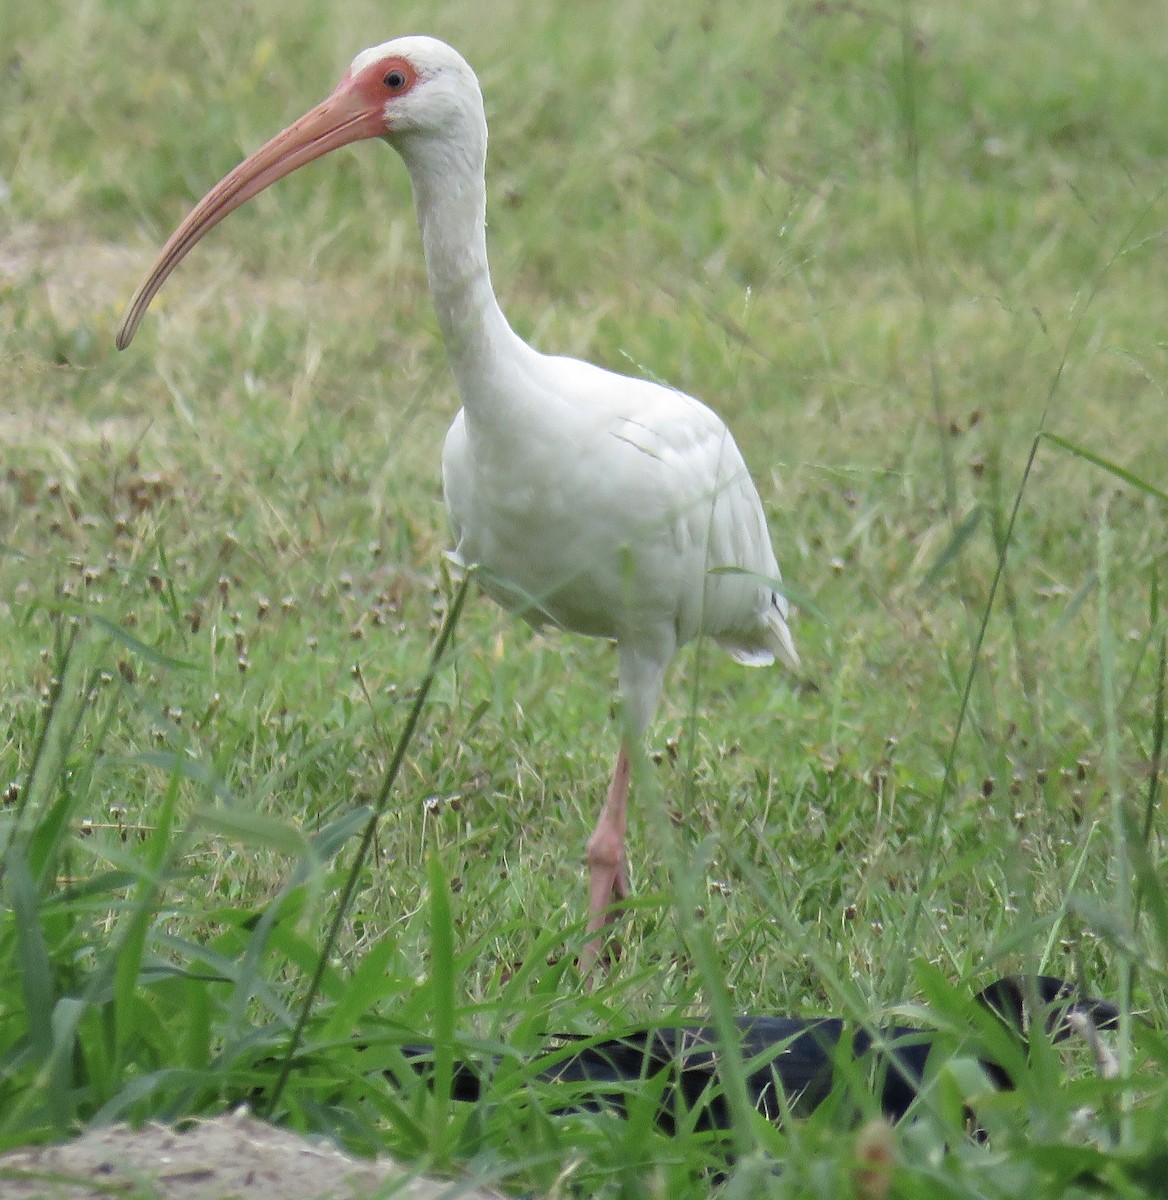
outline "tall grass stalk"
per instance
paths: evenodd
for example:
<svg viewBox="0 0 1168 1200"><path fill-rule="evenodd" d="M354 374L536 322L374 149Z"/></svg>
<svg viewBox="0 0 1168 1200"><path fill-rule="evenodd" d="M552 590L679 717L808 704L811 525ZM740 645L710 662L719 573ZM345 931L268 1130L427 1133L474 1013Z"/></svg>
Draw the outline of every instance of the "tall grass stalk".
<svg viewBox="0 0 1168 1200"><path fill-rule="evenodd" d="M276 1111L286 1086L326 969L336 947L341 928L347 917L360 877L368 858L379 823L384 813L421 716L423 708L459 619L473 575L469 570L461 580L435 641L427 670L418 686L377 795L363 829L362 835L336 904L332 920L318 954L315 967L306 990L274 1084L266 1099L264 1110L268 1115ZM445 1076L448 1098L449 1094L449 1065ZM435 925L437 929L440 914L435 915ZM449 955L444 955L442 961L449 962Z"/></svg>
<svg viewBox="0 0 1168 1200"><path fill-rule="evenodd" d="M920 303L919 315L929 375L929 389L944 491L944 510L954 533L958 530L956 471L952 446L948 434L951 421L946 405L937 345L936 300L928 242L923 159L925 140L920 110L922 85L920 33L914 18L915 5L909 0L902 0L899 26L900 48L896 93L900 130L904 139L904 155L908 171L914 280Z"/></svg>
<svg viewBox="0 0 1168 1200"><path fill-rule="evenodd" d="M1130 1085L1132 1059L1132 1028L1131 1023L1133 966L1131 952L1135 932L1132 922L1134 916L1129 839L1133 830L1127 814L1128 800L1119 767L1119 735L1115 669L1116 650L1111 611L1112 534L1105 500L1099 519L1098 546L1099 642L1100 688L1104 722L1104 760L1108 786L1111 827L1114 917L1123 935L1117 949L1116 969L1120 1015L1118 1042L1118 1077L1123 1085ZM1119 1146L1130 1147L1133 1135L1131 1092L1125 1087L1119 1094Z"/></svg>

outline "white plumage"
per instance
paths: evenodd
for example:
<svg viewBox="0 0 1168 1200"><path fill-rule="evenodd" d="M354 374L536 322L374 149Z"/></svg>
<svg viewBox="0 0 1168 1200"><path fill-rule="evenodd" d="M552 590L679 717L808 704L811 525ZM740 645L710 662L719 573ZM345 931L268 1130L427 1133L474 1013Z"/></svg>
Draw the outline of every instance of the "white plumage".
<svg viewBox="0 0 1168 1200"><path fill-rule="evenodd" d="M324 153L360 138L383 137L399 151L411 175L434 305L463 404L448 433L442 456L444 492L456 543L453 558L479 568L484 591L528 620L618 642L624 729L613 782L589 847L591 878L588 933L596 935L627 888L624 842L631 745L641 737L656 707L666 668L680 645L706 633L743 664L798 666L784 598L772 584L780 577L759 496L728 428L708 407L684 393L568 358L540 354L514 333L500 310L490 281L485 240L486 123L478 80L461 56L437 39L409 36L361 52L332 96L247 159L209 193L171 237L132 303L117 340L127 346L150 301L172 269L210 227L269 184ZM592 937L584 957L594 959L598 940Z"/></svg>

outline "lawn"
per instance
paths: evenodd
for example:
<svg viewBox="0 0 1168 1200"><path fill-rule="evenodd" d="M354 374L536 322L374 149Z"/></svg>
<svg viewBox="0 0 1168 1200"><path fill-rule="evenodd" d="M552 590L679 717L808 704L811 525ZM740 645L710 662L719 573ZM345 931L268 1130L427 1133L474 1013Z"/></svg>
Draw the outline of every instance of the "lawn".
<svg viewBox="0 0 1168 1200"><path fill-rule="evenodd" d="M293 0L222 7L98 0L63 6L0 3L0 800L0 1146L47 1139L94 1120L203 1113L270 1089L321 954L326 961L277 1117L439 1170L562 1195L707 1195L713 1163L731 1194L953 1196L1152 1195L1166 1119L1168 896L1160 861L1168 536L1168 258L1165 253L1168 66L1158 3L848 3L498 4ZM513 327L538 347L676 384L727 419L755 476L792 598L804 676L744 669L701 644L676 661L634 785L630 850L636 897L618 925L619 957L590 990L573 968L586 904L583 855L616 749L614 651L597 641L529 632L471 588L459 616L438 470L442 434L459 406L430 304L406 172L388 148L367 142L302 170L225 221L174 274L125 354L112 345L122 310L168 232L234 163L322 98L365 44L420 30L451 41L479 72L492 131L488 175L492 277ZM388 1063L402 1040L534 1048L544 1033L733 1011L893 1018L929 1001L944 1024L986 980L1017 970L1062 975L1123 1004L1118 1082L1099 1080L1085 1054L1038 1061L1015 1095L981 1100L995 1134L986 1145L963 1139L961 1102L982 1086L954 1063L915 1122L888 1134L889 1175L865 1192L848 1103L779 1131L739 1116L734 1166L708 1135L666 1136L608 1117L552 1118L511 1079L473 1109L419 1086L385 1087L349 1042L354 1034ZM333 943L327 936L369 812L386 805ZM451 635L426 696L420 693L441 630Z"/></svg>

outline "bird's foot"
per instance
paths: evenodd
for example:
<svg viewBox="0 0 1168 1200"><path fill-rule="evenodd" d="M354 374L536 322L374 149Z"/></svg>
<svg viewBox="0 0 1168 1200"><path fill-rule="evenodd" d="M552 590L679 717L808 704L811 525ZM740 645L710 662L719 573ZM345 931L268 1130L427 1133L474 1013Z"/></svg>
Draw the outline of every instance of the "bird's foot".
<svg viewBox="0 0 1168 1200"><path fill-rule="evenodd" d="M590 873L590 891L587 929L588 941L580 956L581 969L589 980L600 955L602 942L601 933L614 919L616 906L628 897L630 893L624 843L627 821L627 798L630 776L630 760L626 745L622 742L611 784L596 827L588 843L587 856Z"/></svg>
<svg viewBox="0 0 1168 1200"><path fill-rule="evenodd" d="M620 941L610 932L605 935L595 937L585 944L576 960L577 970L589 991L601 974L612 968L621 957L622 949Z"/></svg>

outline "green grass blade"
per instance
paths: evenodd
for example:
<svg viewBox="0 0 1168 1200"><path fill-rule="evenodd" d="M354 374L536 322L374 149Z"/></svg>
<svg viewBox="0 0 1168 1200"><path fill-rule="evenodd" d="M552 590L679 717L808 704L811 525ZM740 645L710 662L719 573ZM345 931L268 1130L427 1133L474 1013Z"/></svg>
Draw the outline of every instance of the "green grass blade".
<svg viewBox="0 0 1168 1200"><path fill-rule="evenodd" d="M55 973L42 927L40 898L28 867L17 847L10 847L5 856L5 888L15 926L16 942L15 960L24 1007L27 1035L37 1072L38 1083L26 1093L23 1103L12 1108L4 1117L6 1127L15 1128L29 1106L43 1097L52 1129L59 1135L68 1131L72 1119L70 1070L72 1061L70 1030L59 1028L60 1004L73 1001L58 1001Z"/></svg>
<svg viewBox="0 0 1168 1200"><path fill-rule="evenodd" d="M144 641L120 625L94 610L78 605L64 604L61 610L70 615L83 618L106 633L109 637L154 666L170 670L199 672L204 670L199 663L180 659L167 654Z"/></svg>
<svg viewBox="0 0 1168 1200"><path fill-rule="evenodd" d="M114 1028L115 1043L114 1068L118 1073L129 1068L133 1057L133 1047L141 1032L138 1026L140 1005L140 983L148 935L156 917L156 903L166 875L166 864L174 851L173 828L180 792L180 773L172 771L155 815L154 827L146 844L143 859L145 868L138 884L113 954Z"/></svg>
<svg viewBox="0 0 1168 1200"><path fill-rule="evenodd" d="M428 866L430 936L429 988L433 1027L433 1079L434 1115L431 1128L430 1152L434 1162L441 1166L448 1160L453 1072L455 1017L455 976L453 914L449 883L436 855L431 855Z"/></svg>
<svg viewBox="0 0 1168 1200"><path fill-rule="evenodd" d="M715 566L707 569L707 574L713 576L737 576L752 579L781 596L805 613L816 618L820 623L829 624L829 619L823 609L819 607L807 592L785 580L734 566Z"/></svg>
<svg viewBox="0 0 1168 1200"><path fill-rule="evenodd" d="M953 563L959 559L964 549L979 527L984 513L982 506L977 504L957 523L950 537L933 563L926 571L919 586L923 590L932 587L944 577Z"/></svg>
<svg viewBox="0 0 1168 1200"><path fill-rule="evenodd" d="M1168 504L1168 493L1104 456L1082 445L1049 430L1044 430L1039 434L1043 439L1077 457L1101 469L1137 490Z"/></svg>
<svg viewBox="0 0 1168 1200"><path fill-rule="evenodd" d="M7 897L14 921L16 940L16 963L26 1011L28 1036L34 1053L41 1059L47 1059L52 1045L51 1016L55 1002L54 976L40 922L40 899L27 865L17 848L11 847L5 857L5 878Z"/></svg>
<svg viewBox="0 0 1168 1200"><path fill-rule="evenodd" d="M72 625L66 640L56 656L56 666L48 698L33 747L24 787L21 791L9 828L9 842L16 836L27 812L37 814L50 803L49 798L58 784L67 750L70 733L66 728L72 721L71 730L76 730L76 716L66 698L71 692L81 671L77 661L78 629Z"/></svg>
<svg viewBox="0 0 1168 1200"><path fill-rule="evenodd" d="M1119 719L1116 696L1116 650L1111 614L1112 531L1105 508L1100 519L1098 539L1098 603L1100 686L1105 738L1104 745L1105 774L1108 781L1114 879L1114 906L1111 917L1125 942L1133 946L1132 868L1125 811L1125 792L1119 767ZM1117 999L1120 1009L1118 1040L1119 1080L1130 1081L1132 1063L1131 1016L1132 957L1122 953L1117 963L1119 986ZM1133 1132L1130 1091L1121 1093L1120 1145L1130 1147Z"/></svg>
<svg viewBox="0 0 1168 1200"><path fill-rule="evenodd" d="M311 843L300 830L285 820L262 813L235 808L202 809L195 815L198 825L217 835L258 850L279 852L291 858L300 858L311 854Z"/></svg>

